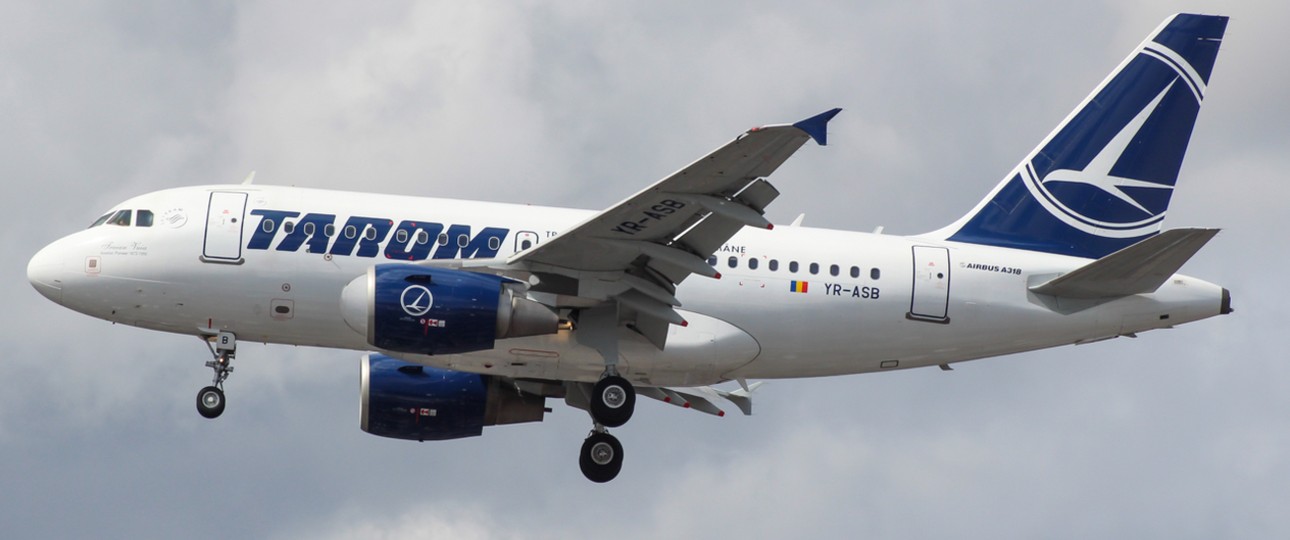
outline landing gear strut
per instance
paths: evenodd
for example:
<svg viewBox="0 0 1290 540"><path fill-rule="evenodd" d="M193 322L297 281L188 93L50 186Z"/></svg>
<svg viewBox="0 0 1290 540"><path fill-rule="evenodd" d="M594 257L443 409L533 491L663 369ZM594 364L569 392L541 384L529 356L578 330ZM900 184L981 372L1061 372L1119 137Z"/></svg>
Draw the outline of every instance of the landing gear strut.
<svg viewBox="0 0 1290 540"><path fill-rule="evenodd" d="M212 385L202 388L197 395L196 404L199 414L208 419L213 419L221 415L225 408L226 400L222 387L224 382L233 371L231 363L235 356L236 346L236 336L229 332L221 332L206 341L214 359L205 363L206 367L212 368L214 372Z"/></svg>
<svg viewBox="0 0 1290 540"><path fill-rule="evenodd" d="M600 352L605 364L605 372L586 397L589 412L594 423L594 429L582 446L579 461L582 472L589 480L599 483L608 482L617 476L623 465L623 448L619 441L607 432L605 428L622 426L632 417L636 400L636 393L631 383L619 374L617 368L619 357L619 313L617 303L612 302L578 312L578 329L575 335L579 343ZM580 383L584 393L586 388L585 383Z"/></svg>

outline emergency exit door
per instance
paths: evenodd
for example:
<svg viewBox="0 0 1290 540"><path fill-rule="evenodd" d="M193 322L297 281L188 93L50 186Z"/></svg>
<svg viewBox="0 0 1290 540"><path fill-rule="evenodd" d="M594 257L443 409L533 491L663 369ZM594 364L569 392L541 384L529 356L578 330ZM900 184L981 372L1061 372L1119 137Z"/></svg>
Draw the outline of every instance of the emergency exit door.
<svg viewBox="0 0 1290 540"><path fill-rule="evenodd" d="M913 246L913 278L911 308L908 314L910 319L923 320L932 322L949 323L948 306L950 286L950 275L949 252L947 248L920 246Z"/></svg>
<svg viewBox="0 0 1290 540"><path fill-rule="evenodd" d="M209 199L202 260L206 262L212 262L238 264L242 263L243 226L247 194L238 192L212 192Z"/></svg>

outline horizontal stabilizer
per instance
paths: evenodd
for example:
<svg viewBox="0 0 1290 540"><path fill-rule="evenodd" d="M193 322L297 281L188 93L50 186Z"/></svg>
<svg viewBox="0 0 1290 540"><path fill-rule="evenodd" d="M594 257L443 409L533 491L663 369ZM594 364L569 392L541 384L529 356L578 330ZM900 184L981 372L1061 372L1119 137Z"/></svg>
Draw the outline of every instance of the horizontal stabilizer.
<svg viewBox="0 0 1290 540"><path fill-rule="evenodd" d="M1059 277L1029 288L1034 293L1066 298L1089 299L1119 297L1153 292L1174 274L1211 239L1218 233L1219 229L1176 229L1164 232L1104 257Z"/></svg>

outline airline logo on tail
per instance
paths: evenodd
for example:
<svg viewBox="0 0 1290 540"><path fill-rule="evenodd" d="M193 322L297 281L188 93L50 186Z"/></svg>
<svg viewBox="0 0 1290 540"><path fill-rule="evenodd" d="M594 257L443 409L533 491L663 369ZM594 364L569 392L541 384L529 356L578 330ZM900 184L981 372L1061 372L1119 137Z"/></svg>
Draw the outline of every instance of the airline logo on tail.
<svg viewBox="0 0 1290 540"><path fill-rule="evenodd" d="M1060 124L950 236L951 240L1094 258L1099 258L1157 233L1164 219L1226 24L1226 18L1184 14L1167 21L1128 57L1065 121Z"/></svg>
<svg viewBox="0 0 1290 540"><path fill-rule="evenodd" d="M1193 67L1177 53L1157 44L1141 49L1139 57L1157 60L1176 73L1175 78L1115 135L1090 162L1081 169L1052 169L1041 179L1036 179L1033 162L1022 172L1026 177L1026 185L1050 213L1068 225L1086 233L1116 238L1132 238L1154 233L1165 214L1167 205L1152 204L1162 200L1167 203L1174 186L1170 183L1157 182L1115 175L1112 170L1131 144L1140 139L1139 135L1148 120L1175 86L1182 80L1198 107L1203 99L1204 83ZM1137 213L1124 210L1107 217L1084 213L1063 202L1063 197L1072 198L1071 189L1064 192L1049 189L1049 185L1059 185L1063 183L1084 185L1135 209Z"/></svg>

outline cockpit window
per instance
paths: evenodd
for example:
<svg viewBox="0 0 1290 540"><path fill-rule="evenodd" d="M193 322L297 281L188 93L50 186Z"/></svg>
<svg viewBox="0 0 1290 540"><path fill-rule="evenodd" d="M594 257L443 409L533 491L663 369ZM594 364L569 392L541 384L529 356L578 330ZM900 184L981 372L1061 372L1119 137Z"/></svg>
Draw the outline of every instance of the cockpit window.
<svg viewBox="0 0 1290 540"><path fill-rule="evenodd" d="M89 228L97 227L106 223L109 218L114 214L110 212L105 214L96 220Z"/></svg>
<svg viewBox="0 0 1290 540"><path fill-rule="evenodd" d="M143 209L137 211L136 227L150 227L153 225L154 215L152 211Z"/></svg>
<svg viewBox="0 0 1290 540"><path fill-rule="evenodd" d="M110 225L125 226L131 226L132 210L120 210L113 215L106 223Z"/></svg>

